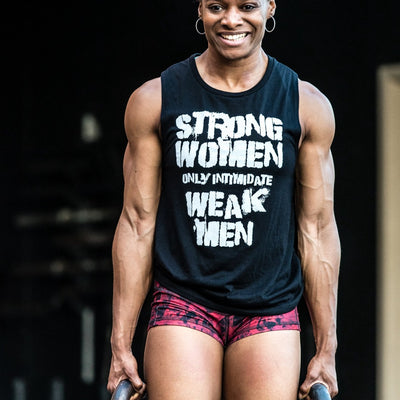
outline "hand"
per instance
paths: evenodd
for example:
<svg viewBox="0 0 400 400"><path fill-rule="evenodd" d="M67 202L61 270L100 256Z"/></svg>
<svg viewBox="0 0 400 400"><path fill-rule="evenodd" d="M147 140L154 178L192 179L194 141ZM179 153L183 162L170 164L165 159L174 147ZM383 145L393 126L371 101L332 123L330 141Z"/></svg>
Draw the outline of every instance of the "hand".
<svg viewBox="0 0 400 400"><path fill-rule="evenodd" d="M107 386L107 390L112 393L114 392L116 388L120 381L127 379L131 382L136 393L132 398L136 399L141 397L144 393L146 389L146 386L139 376L138 371L138 367L137 362L135 358L131 352L118 353L114 352L113 353Z"/></svg>
<svg viewBox="0 0 400 400"><path fill-rule="evenodd" d="M326 385L332 399L338 394L338 389L336 373L335 366L335 360L334 356L328 355L330 356L322 355L315 355L311 360L308 366L307 370L307 374L305 379L299 390L299 399L308 399L308 394L312 385L317 382L322 383Z"/></svg>

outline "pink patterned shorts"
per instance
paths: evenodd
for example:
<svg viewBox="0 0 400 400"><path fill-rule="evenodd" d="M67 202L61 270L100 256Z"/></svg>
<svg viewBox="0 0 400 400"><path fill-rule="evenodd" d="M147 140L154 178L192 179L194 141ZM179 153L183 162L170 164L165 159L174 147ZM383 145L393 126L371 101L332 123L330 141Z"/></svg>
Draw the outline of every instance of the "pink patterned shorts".
<svg viewBox="0 0 400 400"><path fill-rule="evenodd" d="M297 308L285 314L269 316L237 316L219 312L200 305L185 298L163 287L157 282L155 282L152 306L148 329L158 326L170 325L187 327L200 331L209 335L226 347L240 339L260 333L271 331L286 330L300 330L300 325Z"/></svg>

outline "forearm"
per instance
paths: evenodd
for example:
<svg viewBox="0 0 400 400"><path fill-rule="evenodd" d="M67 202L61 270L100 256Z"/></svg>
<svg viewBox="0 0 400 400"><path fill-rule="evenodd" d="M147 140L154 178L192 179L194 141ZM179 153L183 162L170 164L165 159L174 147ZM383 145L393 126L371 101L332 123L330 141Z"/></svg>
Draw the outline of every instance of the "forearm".
<svg viewBox="0 0 400 400"><path fill-rule="evenodd" d="M112 248L114 277L113 284L113 326L112 330L111 343L113 350L130 351L132 341L136 328L140 312L150 287L152 276L152 252L154 229L152 225L148 226L144 229L136 224L132 225L127 219L122 216L121 217L116 230Z"/></svg>
<svg viewBox="0 0 400 400"><path fill-rule="evenodd" d="M323 228L320 223L316 223L313 229L305 228L303 224L299 223L299 232L298 236L299 246L299 252L301 259L305 289L304 294L312 322L317 354L321 354L334 355L337 346L336 327L337 294L338 286L338 278L340 259L340 244L336 225L333 216Z"/></svg>
<svg viewBox="0 0 400 400"><path fill-rule="evenodd" d="M300 145L296 174L297 181L296 194L296 210L298 226L298 248L302 266L305 289L304 294L312 322L316 348L316 354L309 362L305 379L299 390L299 398L306 398L313 383L319 381L327 385L332 399L338 392L335 363L335 356L337 345L336 320L338 280L340 257L340 244L334 214L334 184L335 178L333 158L330 149L335 131L335 122L332 108L327 98L309 83L299 82L299 113L302 126L303 139Z"/></svg>

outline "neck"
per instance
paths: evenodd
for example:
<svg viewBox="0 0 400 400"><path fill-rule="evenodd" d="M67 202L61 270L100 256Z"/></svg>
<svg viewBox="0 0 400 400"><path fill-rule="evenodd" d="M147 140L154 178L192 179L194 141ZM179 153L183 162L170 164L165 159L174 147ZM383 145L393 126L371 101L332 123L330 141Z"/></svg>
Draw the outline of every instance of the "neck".
<svg viewBox="0 0 400 400"><path fill-rule="evenodd" d="M257 84L262 78L265 72L268 62L268 57L260 47L259 51L255 52L247 57L239 59L231 60L224 58L218 53L209 48L197 58L196 63L200 74L204 81L214 88L232 92L239 92L249 89Z"/></svg>

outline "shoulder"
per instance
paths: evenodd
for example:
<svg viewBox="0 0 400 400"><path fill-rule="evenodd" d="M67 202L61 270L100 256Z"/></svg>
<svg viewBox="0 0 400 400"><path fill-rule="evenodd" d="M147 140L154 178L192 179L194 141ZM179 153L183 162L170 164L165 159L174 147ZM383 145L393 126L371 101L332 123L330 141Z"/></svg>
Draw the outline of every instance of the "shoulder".
<svg viewBox="0 0 400 400"><path fill-rule="evenodd" d="M126 109L126 117L136 116L140 116L145 117L150 114L155 113L161 109L161 78L159 77L148 81L143 84L132 93L128 101ZM145 110L144 114L141 113Z"/></svg>
<svg viewBox="0 0 400 400"><path fill-rule="evenodd" d="M334 113L330 102L326 96L322 92L309 82L299 80L299 116L302 129L302 134L303 140L309 138L307 139L322 141L330 144L332 142L335 130L335 122Z"/></svg>
<svg viewBox="0 0 400 400"><path fill-rule="evenodd" d="M148 132L158 132L160 123L162 97L161 94L161 79L158 77L144 83L131 94L126 107L125 114L125 129L129 139L131 135L136 135Z"/></svg>

